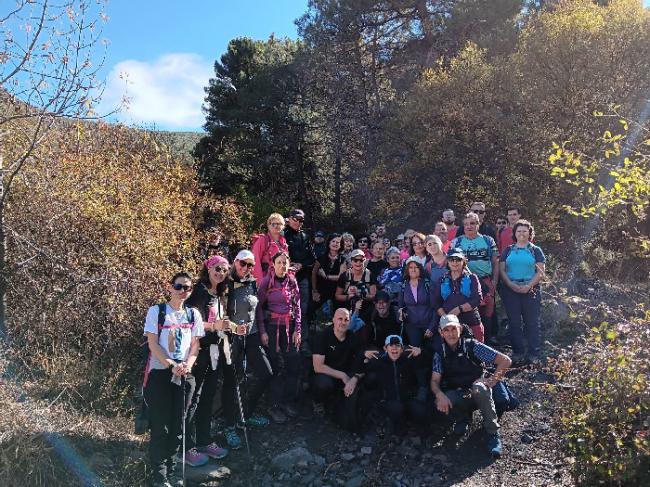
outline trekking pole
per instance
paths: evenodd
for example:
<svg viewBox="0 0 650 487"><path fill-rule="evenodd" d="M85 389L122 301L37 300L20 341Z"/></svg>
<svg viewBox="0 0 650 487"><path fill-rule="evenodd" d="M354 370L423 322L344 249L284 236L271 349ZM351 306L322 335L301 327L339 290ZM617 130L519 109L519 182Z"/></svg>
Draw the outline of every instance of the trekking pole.
<svg viewBox="0 0 650 487"><path fill-rule="evenodd" d="M237 373L236 366L232 360L232 345L226 336L225 338L226 342L225 344L228 348L228 352L226 355L226 364L233 367L233 373L235 381L235 387L238 404L239 408L240 416L242 423L247 452L250 457L251 453L246 422L245 417L243 403L240 389L239 380ZM225 346L224 349L225 352Z"/></svg>
<svg viewBox="0 0 650 487"><path fill-rule="evenodd" d="M185 468L186 446L186 429L185 396L186 380L185 375L181 375L181 389L183 401L183 404L181 412L182 428L182 485L185 486L186 476Z"/></svg>

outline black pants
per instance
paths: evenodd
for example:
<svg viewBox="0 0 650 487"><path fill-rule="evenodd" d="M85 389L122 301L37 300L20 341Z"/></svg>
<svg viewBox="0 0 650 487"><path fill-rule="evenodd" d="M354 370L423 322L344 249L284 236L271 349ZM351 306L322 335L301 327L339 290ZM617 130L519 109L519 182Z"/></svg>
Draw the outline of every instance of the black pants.
<svg viewBox="0 0 650 487"><path fill-rule="evenodd" d="M209 347L200 350L192 371L196 384L190 407L187 415L186 428L189 433L186 448L189 449L195 446L206 446L212 443L211 430L214 398L217 390L219 367L215 370L212 370ZM223 352L222 346L220 346L220 358Z"/></svg>
<svg viewBox="0 0 650 487"><path fill-rule="evenodd" d="M240 382L240 389L244 406L244 413L246 418L250 417L255 410L260 399L269 386L273 372L266 352L260 341L259 332L245 337L232 335L229 337L232 350L232 365L228 366L225 361L225 354L220 354L219 368L223 367L224 378L222 398L225 426L234 426L239 414L239 407L236 402L235 379L235 373ZM253 373L253 379L249 381L244 376L243 358L246 357L246 374Z"/></svg>
<svg viewBox="0 0 650 487"><path fill-rule="evenodd" d="M312 393L315 400L321 402L327 402L332 405L334 409L335 417L343 428L349 431L355 431L360 427L359 408L359 397L361 390L361 384L357 384L355 391L351 396L347 397L343 394L343 382L328 375L315 373L313 377L312 382Z"/></svg>
<svg viewBox="0 0 650 487"><path fill-rule="evenodd" d="M191 402L195 386L194 376L188 375L180 386L171 382L172 373L169 369L161 370L154 369L150 371L144 392L144 396L149 412L151 432L149 447L149 459L154 481L163 482L167 479L167 474L175 469L175 459L182 441L182 425Z"/></svg>
<svg viewBox="0 0 650 487"><path fill-rule="evenodd" d="M394 425L399 425L407 416L416 423L421 425L427 423L427 407L426 402L418 401L414 399L402 400L395 399L383 401L380 404L382 410Z"/></svg>
<svg viewBox="0 0 650 487"><path fill-rule="evenodd" d="M267 332L269 336L268 358L273 371L273 375L270 380L270 390L272 405L280 404L295 400L298 394L298 381L301 363L301 357L299 351L293 346L291 338L294 330L293 326L290 327L288 338L287 335L285 325L272 325L267 325Z"/></svg>

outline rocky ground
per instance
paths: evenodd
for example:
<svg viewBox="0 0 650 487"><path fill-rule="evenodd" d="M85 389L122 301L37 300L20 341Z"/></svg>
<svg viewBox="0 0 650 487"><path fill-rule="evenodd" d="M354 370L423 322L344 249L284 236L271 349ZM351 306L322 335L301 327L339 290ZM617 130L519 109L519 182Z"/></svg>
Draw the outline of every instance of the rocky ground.
<svg viewBox="0 0 650 487"><path fill-rule="evenodd" d="M449 425L436 424L428 433L407 428L386 436L372 426L357 435L342 431L331 418L319 419L308 417L309 401L304 402L305 417L286 425L273 425L251 432L251 457L243 449L231 452L225 459L198 470L188 468L189 485L218 486L383 486L547 486L573 485L571 474L572 458L566 457L555 419L553 398L545 386L554 379L543 367L510 371L510 384L522 403L518 410L506 413L501 421L504 453L501 459L493 460L487 453L479 413L475 412L473 426L463 438L451 436ZM147 438L132 435L132 418L109 418L104 416L84 414L69 407L74 391L66 387L55 399L37 400L29 392L34 389L30 376L23 376L8 367L0 367L0 397L5 413L0 419L0 483L7 486L84 485L125 486L143 485ZM581 331L570 322L575 307L595 307L612 300L611 291L589 287L581 295L547 297L544 317L548 352L567 344ZM52 483L53 475L59 483Z"/></svg>

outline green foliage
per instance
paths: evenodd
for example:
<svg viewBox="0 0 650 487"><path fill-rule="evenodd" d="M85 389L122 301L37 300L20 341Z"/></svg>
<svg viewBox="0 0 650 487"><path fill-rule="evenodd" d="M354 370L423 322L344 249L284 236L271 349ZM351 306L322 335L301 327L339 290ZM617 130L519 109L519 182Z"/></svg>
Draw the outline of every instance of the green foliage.
<svg viewBox="0 0 650 487"><path fill-rule="evenodd" d="M650 356L647 346L650 335L650 313L643 318L617 324L602 322L600 326L592 328L575 346L562 352L554 366L561 385L555 387L557 406L560 410L559 425L566 433L567 447L575 459L574 474L576 481L581 485L646 485L650 480Z"/></svg>

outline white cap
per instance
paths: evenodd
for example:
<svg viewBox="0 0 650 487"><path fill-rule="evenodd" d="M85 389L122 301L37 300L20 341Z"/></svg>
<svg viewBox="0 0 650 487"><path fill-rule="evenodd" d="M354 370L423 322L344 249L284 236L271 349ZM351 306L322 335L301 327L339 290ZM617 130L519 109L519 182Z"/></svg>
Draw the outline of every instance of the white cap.
<svg viewBox="0 0 650 487"><path fill-rule="evenodd" d="M440 318L439 327L441 330L448 326L459 326L460 324L459 320L457 316L452 314L446 314L448 315L444 315Z"/></svg>
<svg viewBox="0 0 650 487"><path fill-rule="evenodd" d="M245 249L239 252L235 258L235 260L251 260L251 261L255 262L255 257L253 253L249 250Z"/></svg>

